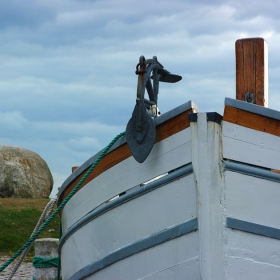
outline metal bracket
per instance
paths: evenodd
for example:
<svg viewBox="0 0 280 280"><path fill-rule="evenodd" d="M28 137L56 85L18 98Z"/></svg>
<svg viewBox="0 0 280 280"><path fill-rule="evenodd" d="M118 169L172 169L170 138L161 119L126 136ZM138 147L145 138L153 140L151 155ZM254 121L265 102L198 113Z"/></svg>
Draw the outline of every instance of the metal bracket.
<svg viewBox="0 0 280 280"><path fill-rule="evenodd" d="M245 100L246 102L255 104L255 94L247 92L245 95Z"/></svg>

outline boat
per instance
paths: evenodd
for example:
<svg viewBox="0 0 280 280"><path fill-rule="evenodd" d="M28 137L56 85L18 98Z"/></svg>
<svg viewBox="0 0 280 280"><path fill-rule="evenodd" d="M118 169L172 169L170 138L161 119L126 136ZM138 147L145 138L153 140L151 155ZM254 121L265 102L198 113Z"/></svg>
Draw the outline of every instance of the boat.
<svg viewBox="0 0 280 280"><path fill-rule="evenodd" d="M178 82L182 77L170 73L158 62L157 58L147 59L141 55L136 68L138 79L136 104L123 136L117 140L61 211L62 235L59 244L59 253L61 260L62 279L253 279L279 279L280 269L280 112L267 108L267 44L261 37L236 40L237 99L225 98L223 115L213 112L200 112L194 101L189 101L168 112L161 114L157 106L158 82ZM59 206L100 155L100 151L84 163L69 176L60 188L58 195ZM145 90L149 93L149 100L144 98Z"/></svg>

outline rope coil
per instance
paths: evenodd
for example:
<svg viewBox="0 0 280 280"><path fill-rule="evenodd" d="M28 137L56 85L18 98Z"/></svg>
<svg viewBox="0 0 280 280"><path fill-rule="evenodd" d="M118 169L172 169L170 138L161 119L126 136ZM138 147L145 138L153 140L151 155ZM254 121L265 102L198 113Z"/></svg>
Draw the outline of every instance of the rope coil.
<svg viewBox="0 0 280 280"><path fill-rule="evenodd" d="M36 268L43 268L58 267L59 265L59 258L57 257L49 258L45 258L38 256L34 256L32 266Z"/></svg>

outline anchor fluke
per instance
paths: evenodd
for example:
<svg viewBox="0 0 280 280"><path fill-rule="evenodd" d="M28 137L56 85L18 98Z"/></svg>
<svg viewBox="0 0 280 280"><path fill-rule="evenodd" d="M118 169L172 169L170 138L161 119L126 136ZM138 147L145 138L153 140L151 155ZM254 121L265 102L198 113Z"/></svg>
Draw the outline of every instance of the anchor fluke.
<svg viewBox="0 0 280 280"><path fill-rule="evenodd" d="M131 118L128 123L126 129L126 137L129 148L133 156L138 163L143 163L150 153L153 147L155 141L156 135L156 129L154 123L152 119L148 114L143 103L140 107L136 104ZM138 119L139 115L140 111L140 123Z"/></svg>
<svg viewBox="0 0 280 280"><path fill-rule="evenodd" d="M159 80L160 82L175 83L181 80L182 78L181 76L174 74L172 74L168 71L164 69L159 69L158 72L159 76ZM153 79L153 75L151 78Z"/></svg>

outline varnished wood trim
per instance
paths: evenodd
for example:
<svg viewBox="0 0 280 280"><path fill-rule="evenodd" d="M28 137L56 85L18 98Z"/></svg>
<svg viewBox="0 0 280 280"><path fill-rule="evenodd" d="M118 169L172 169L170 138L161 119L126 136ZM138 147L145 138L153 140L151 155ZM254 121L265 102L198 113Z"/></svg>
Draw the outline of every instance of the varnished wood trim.
<svg viewBox="0 0 280 280"><path fill-rule="evenodd" d="M239 125L259 131L260 131L271 134L276 136L280 136L280 120L273 119L265 116L263 116L249 112L239 109L228 106L225 106L223 120L232 123Z"/></svg>
<svg viewBox="0 0 280 280"><path fill-rule="evenodd" d="M191 109L169 120L168 121L157 126L157 133L155 143L159 142L180 131L190 126L190 123L188 118L188 114L193 112L193 110Z"/></svg>
<svg viewBox="0 0 280 280"><path fill-rule="evenodd" d="M80 167L78 166L73 166L72 169L72 173Z"/></svg>
<svg viewBox="0 0 280 280"><path fill-rule="evenodd" d="M235 47L236 55L236 99L243 101L245 100L245 94L250 93L254 94L254 98L253 103L262 106L267 106L268 85L267 76L267 44L263 38L247 38L245 39L241 39L236 41Z"/></svg>
<svg viewBox="0 0 280 280"><path fill-rule="evenodd" d="M127 144L124 144L106 155L99 163L84 182L81 186L79 190L88 183L101 174L110 168L126 159L132 155ZM190 126L190 123L188 117L188 113L192 113L194 111L191 109L157 126L157 131L155 143L159 142L163 140L176 133L177 133ZM78 176L69 184L60 197L59 202L63 201L72 190L78 183L90 167L88 167L85 171Z"/></svg>

